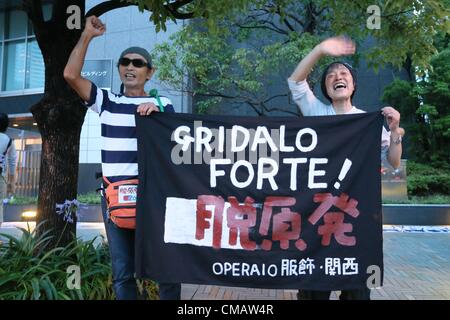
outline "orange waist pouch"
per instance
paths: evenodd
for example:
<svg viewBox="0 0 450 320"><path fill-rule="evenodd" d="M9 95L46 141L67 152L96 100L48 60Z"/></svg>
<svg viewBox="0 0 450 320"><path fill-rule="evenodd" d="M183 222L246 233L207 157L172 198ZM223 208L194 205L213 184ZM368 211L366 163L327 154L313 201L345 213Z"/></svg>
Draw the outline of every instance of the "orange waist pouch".
<svg viewBox="0 0 450 320"><path fill-rule="evenodd" d="M136 225L136 205L137 193L138 179L125 180L112 183L105 177L102 178L105 184L105 197L108 210L108 216L112 222L120 228L131 229L135 229Z"/></svg>

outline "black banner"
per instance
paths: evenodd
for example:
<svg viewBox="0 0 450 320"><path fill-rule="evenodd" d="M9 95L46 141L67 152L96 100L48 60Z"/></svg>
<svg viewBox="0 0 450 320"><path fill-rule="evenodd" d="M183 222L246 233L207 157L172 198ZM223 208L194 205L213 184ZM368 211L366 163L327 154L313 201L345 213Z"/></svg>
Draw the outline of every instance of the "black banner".
<svg viewBox="0 0 450 320"><path fill-rule="evenodd" d="M248 287L325 290L355 289L365 287L368 280L377 286L381 285L383 274L380 169L380 143L383 118L379 112L349 115L296 118L290 117L253 117L205 116L186 114L157 114L147 117L137 116L139 178L136 241L136 270L138 278L148 278L163 282L175 282Z"/></svg>

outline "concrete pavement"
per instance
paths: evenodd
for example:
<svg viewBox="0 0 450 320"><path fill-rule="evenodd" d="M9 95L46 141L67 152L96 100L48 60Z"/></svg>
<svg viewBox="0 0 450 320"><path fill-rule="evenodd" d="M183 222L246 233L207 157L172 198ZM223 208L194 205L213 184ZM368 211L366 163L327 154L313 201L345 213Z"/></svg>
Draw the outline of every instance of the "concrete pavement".
<svg viewBox="0 0 450 320"><path fill-rule="evenodd" d="M384 287L372 290L371 299L396 300L417 300L440 299L450 299L450 227L418 227L384 226L384 254L385 272ZM228 287L218 286L183 284L182 291L182 299L189 300L265 300L296 300L296 290L282 290ZM106 239L103 223L79 223L77 227L77 235L84 240L89 240L98 235L103 235ZM17 226L27 228L27 223L4 223L0 229L0 233L5 233L17 235L21 233ZM333 292L331 298L337 300L337 293ZM29 223L30 228L34 228L34 223ZM98 243L103 238L97 238Z"/></svg>

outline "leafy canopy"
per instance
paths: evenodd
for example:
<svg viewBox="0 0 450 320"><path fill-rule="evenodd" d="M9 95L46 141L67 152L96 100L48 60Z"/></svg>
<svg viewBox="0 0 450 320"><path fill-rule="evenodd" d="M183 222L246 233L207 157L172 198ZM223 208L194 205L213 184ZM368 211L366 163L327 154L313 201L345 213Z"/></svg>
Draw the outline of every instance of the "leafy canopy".
<svg viewBox="0 0 450 320"><path fill-rule="evenodd" d="M286 100L289 95L284 81L296 64L324 38L338 34L345 34L360 43L369 39L374 40L375 45L371 45L366 51L358 50L358 54L353 58L357 61L362 55L369 65L375 68L388 63L401 68L407 59L423 71L430 67L430 58L436 51L434 39L437 32L448 35L450 28L448 14L448 1L357 1L343 0L338 2L326 0L314 1L275 0L269 1L250 0L246 1L192 1L182 9L196 17L207 17L185 27L171 38L171 42L158 46L155 51L158 68L158 78L171 87L193 95L198 111L203 112L226 99L229 106L246 104L259 115L278 110L276 101ZM381 8L380 29L369 29L367 25L371 14L366 9L375 3ZM313 72L310 81L312 85L318 80L317 73ZM155 11L151 17L160 21L169 16L157 16ZM160 1L142 1L151 6ZM316 70L329 61L322 59ZM280 83L286 88L280 91Z"/></svg>

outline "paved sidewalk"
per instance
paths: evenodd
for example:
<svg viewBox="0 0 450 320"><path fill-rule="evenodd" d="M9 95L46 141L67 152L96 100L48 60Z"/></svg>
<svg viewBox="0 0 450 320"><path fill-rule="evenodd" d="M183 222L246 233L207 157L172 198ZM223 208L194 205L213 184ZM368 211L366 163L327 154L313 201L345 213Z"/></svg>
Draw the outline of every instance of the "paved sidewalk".
<svg viewBox="0 0 450 320"><path fill-rule="evenodd" d="M388 232L384 231L384 253L385 273L384 286L379 289L372 290L371 299L407 300L450 299L450 233L398 232ZM284 290L243 288L203 285L182 284L182 299L189 300L252 300L256 299L283 300L296 300L296 290ZM99 234L105 235L103 223L79 223L77 233L83 240L89 240ZM20 231L14 226L26 227L26 223L3 223L0 232L19 235ZM333 292L331 299L337 299L337 294Z"/></svg>
<svg viewBox="0 0 450 320"><path fill-rule="evenodd" d="M372 290L371 296L372 300L409 300L450 299L450 233L418 233L384 232L384 268L385 272L384 287ZM224 287L205 285L186 285L182 289L182 299L229 300L227 299L239 300L268 299L295 300L297 291L293 290L280 290ZM337 299L337 293L333 292L330 299Z"/></svg>

